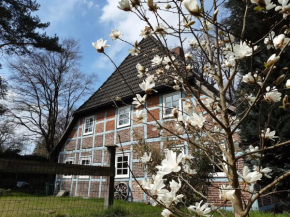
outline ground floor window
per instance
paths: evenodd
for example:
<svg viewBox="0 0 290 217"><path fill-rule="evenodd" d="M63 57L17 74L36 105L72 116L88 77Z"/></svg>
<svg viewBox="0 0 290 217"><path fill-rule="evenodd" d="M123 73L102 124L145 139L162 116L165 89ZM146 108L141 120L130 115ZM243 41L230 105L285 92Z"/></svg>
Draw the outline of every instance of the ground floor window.
<svg viewBox="0 0 290 217"><path fill-rule="evenodd" d="M116 157L116 161L115 159L116 165L115 163L116 171L116 178L128 178L129 176L129 169L128 167L129 163L130 155L129 153L126 153L122 154L117 154Z"/></svg>

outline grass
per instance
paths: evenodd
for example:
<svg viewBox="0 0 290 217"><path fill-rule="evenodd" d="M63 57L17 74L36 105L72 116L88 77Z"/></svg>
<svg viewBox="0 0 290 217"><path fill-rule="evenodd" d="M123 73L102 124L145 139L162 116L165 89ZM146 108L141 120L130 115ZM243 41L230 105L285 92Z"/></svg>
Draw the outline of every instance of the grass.
<svg viewBox="0 0 290 217"><path fill-rule="evenodd" d="M137 217L150 217L161 216L162 208L144 204L145 203L133 203L115 200L114 206L107 210L103 210L104 201L101 199L86 199L78 197L59 197L36 195L32 195L21 193L9 193L2 196L0 196L0 217L30 217L34 216L39 217L122 217L126 216ZM249 217L289 217L289 214L278 214L258 212L251 212ZM227 211L227 216L231 216L233 215ZM213 215L216 217L220 215Z"/></svg>

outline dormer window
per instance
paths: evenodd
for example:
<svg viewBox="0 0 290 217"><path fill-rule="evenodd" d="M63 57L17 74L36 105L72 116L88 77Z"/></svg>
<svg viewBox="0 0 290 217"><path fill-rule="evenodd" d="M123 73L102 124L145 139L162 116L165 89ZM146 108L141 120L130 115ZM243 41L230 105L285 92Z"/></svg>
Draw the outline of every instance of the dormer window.
<svg viewBox="0 0 290 217"><path fill-rule="evenodd" d="M85 135L93 133L93 128L94 116L89 116L91 117L86 117L84 123L84 135Z"/></svg>
<svg viewBox="0 0 290 217"><path fill-rule="evenodd" d="M130 125L130 114L131 106L124 106L126 107L122 107L118 109L118 115L117 126L118 128L128 126Z"/></svg>

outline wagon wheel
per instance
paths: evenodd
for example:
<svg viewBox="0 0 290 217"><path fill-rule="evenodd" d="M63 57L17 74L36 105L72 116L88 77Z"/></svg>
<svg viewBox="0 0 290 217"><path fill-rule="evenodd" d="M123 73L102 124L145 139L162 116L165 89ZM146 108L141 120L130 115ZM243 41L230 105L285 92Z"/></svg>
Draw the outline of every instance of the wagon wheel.
<svg viewBox="0 0 290 217"><path fill-rule="evenodd" d="M129 188L127 184L123 182L119 183L116 185L115 186L114 198L117 199L123 200L127 200L129 193Z"/></svg>

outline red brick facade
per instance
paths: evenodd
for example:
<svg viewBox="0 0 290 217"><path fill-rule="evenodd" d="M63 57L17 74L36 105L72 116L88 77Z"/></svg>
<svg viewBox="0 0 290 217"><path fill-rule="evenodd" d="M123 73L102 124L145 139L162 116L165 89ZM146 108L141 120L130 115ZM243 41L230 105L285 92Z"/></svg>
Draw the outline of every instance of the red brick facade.
<svg viewBox="0 0 290 217"><path fill-rule="evenodd" d="M66 141L63 145L59 157L59 162L64 162L68 159L72 159L74 164L81 164L85 160L90 160L90 165L103 166L108 164L107 151L105 145L117 144L116 154L121 154L120 142L122 143L123 151L129 154L129 162L135 176L140 181L151 174L145 174L143 166L139 161L137 154L132 152L134 144L141 138L144 139L155 148L159 150L168 146L168 141L161 139L160 130L156 129L154 118L174 132L175 127L170 118L164 119L162 113L162 95L155 95L148 97L147 107L150 111L151 115L147 114L147 118L144 123L136 120L135 115L136 110L131 106L131 125L120 128L117 128L117 110L114 106L89 115L94 117L93 128L92 133L84 135L84 120L87 116L83 116L78 119L77 124L69 134ZM71 176L65 176L57 175L57 182L60 189L64 189L70 192L71 196L91 197L96 198L103 197L107 193L105 189L107 177ZM136 201L148 201L147 197L138 186L131 174L129 177L121 178L116 177L116 183L121 182L127 183L130 189L130 195L129 200ZM209 201L218 206L223 204L219 197L219 191L217 187L223 185L227 185L226 177L217 177L208 191ZM269 205L273 202L270 197L259 201L259 205ZM239 160L237 169L242 170L244 165L243 160ZM182 145L184 141L176 141L176 145ZM231 207L231 203L226 203L224 207ZM164 132L162 136L169 135ZM120 136L121 141L118 140Z"/></svg>

